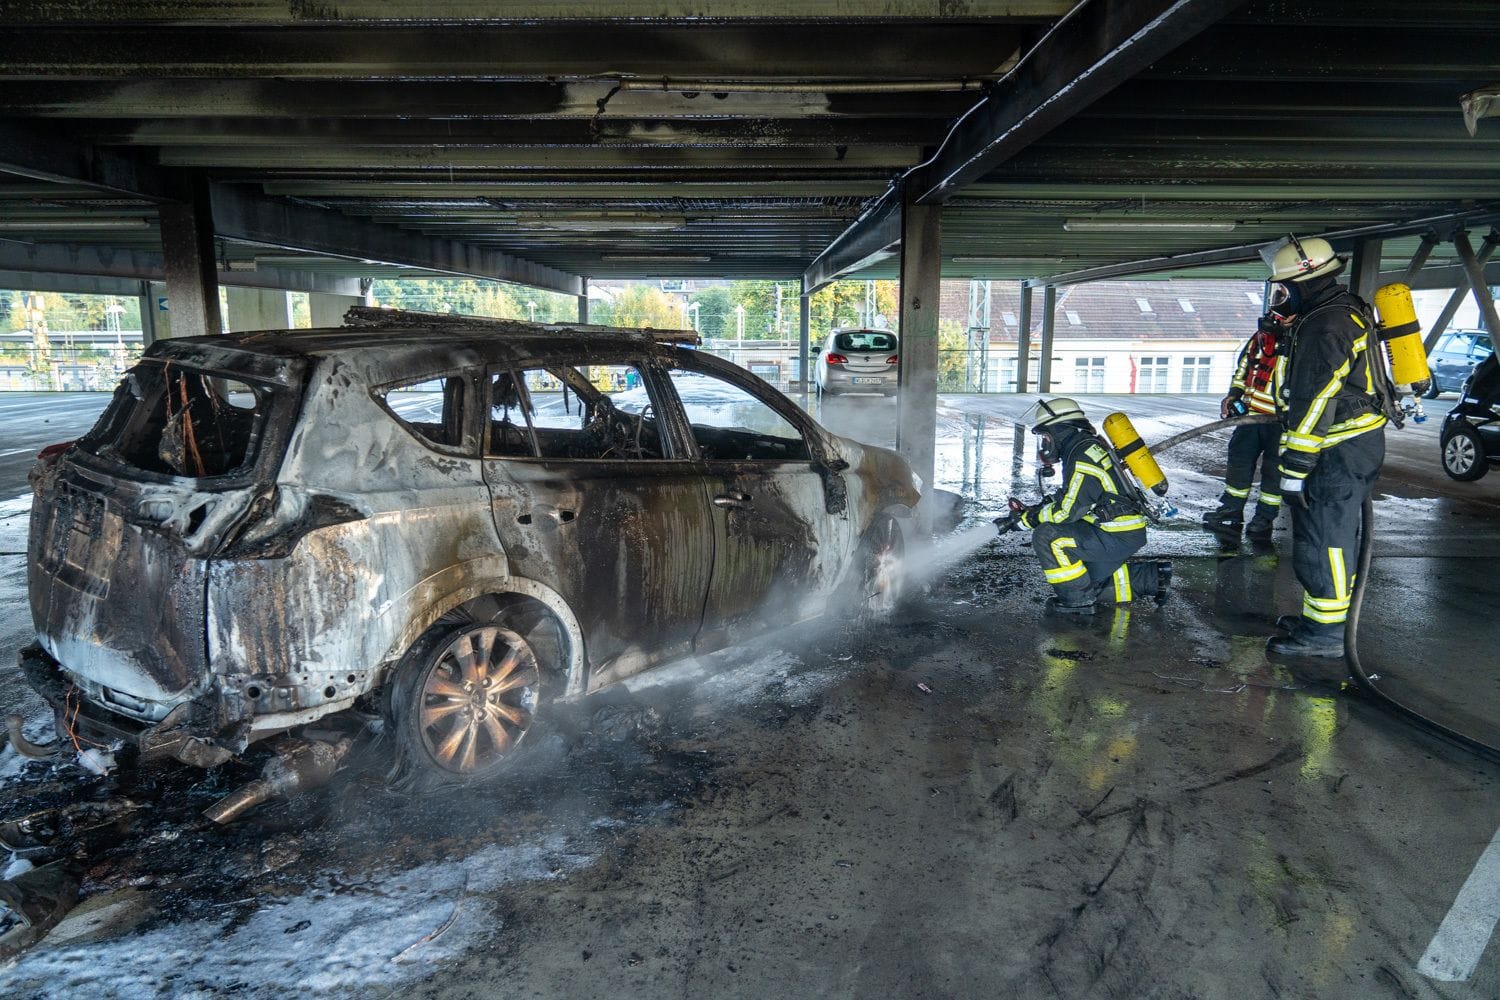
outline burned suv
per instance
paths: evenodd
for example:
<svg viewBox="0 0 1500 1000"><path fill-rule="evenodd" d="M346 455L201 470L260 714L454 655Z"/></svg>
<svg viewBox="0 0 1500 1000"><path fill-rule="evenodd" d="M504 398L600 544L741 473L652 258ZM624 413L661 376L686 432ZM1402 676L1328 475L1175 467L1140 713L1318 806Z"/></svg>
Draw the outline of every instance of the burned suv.
<svg viewBox="0 0 1500 1000"><path fill-rule="evenodd" d="M552 698L575 698L668 659L722 646L763 627L809 617L845 600L884 608L895 595L894 563L918 498L917 483L899 455L831 435L769 386L732 364L645 332L433 317L354 309L341 329L257 333L159 342L128 372L94 429L70 447L43 459L35 473L28 592L38 640L21 654L23 670L71 735L124 742L152 755L211 767L259 740L341 713L373 719L380 712L405 764L425 773L477 777L502 766Z"/></svg>

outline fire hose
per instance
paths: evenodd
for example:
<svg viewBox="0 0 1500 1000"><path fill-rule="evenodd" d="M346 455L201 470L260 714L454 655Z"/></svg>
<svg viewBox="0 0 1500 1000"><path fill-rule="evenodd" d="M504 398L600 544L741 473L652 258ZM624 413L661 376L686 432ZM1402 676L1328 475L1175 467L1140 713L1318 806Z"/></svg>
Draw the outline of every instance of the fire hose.
<svg viewBox="0 0 1500 1000"><path fill-rule="evenodd" d="M1366 671L1359 657L1357 638L1360 616L1372 559L1374 519L1373 501L1367 496L1363 502L1357 567L1344 636L1345 661L1356 687L1376 705L1417 728L1493 762L1500 763L1500 749L1444 725L1403 704L1379 689L1374 680ZM1218 430L1249 424L1275 422L1277 417L1270 414L1249 414L1220 420L1172 436L1149 448L1155 455L1178 445Z"/></svg>

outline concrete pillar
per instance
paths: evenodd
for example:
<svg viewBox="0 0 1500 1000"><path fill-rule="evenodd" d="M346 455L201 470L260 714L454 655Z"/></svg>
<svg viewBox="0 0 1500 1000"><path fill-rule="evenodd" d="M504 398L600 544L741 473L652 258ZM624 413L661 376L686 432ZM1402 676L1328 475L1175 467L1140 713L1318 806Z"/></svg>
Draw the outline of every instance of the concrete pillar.
<svg viewBox="0 0 1500 1000"><path fill-rule="evenodd" d="M238 287L228 287L227 292L228 316L228 329L233 332L289 329L292 325L292 310L290 294L284 290Z"/></svg>
<svg viewBox="0 0 1500 1000"><path fill-rule="evenodd" d="M191 182L187 201L162 203L158 209L166 283L172 317L170 335L180 337L209 335L222 333L212 218L207 181L200 179Z"/></svg>
<svg viewBox="0 0 1500 1000"><path fill-rule="evenodd" d="M1044 395L1050 393L1052 388L1052 368L1055 315L1056 309L1056 286L1048 285L1044 289L1043 309L1038 380L1038 392Z"/></svg>
<svg viewBox="0 0 1500 1000"><path fill-rule="evenodd" d="M342 327L345 312L351 307L367 304L364 296L311 292L309 298L311 326L315 328ZM232 304L231 306L231 322L234 321Z"/></svg>
<svg viewBox="0 0 1500 1000"><path fill-rule="evenodd" d="M1367 303L1372 302L1379 278L1383 243L1380 239L1370 239L1357 244L1352 255L1348 288Z"/></svg>
<svg viewBox="0 0 1500 1000"><path fill-rule="evenodd" d="M1031 343L1032 288L1023 282L1020 287L1020 300L1018 310L1019 335L1016 371L1016 393L1026 393L1029 379L1029 367Z"/></svg>
<svg viewBox="0 0 1500 1000"><path fill-rule="evenodd" d="M898 399L897 447L929 489L934 480L941 264L941 205L916 205L908 200L903 204L900 279L900 391Z"/></svg>
<svg viewBox="0 0 1500 1000"><path fill-rule="evenodd" d="M577 299L577 321L581 324L589 324L589 279L585 276L581 281L581 289Z"/></svg>
<svg viewBox="0 0 1500 1000"><path fill-rule="evenodd" d="M801 388L801 403L805 410L808 404L811 381L810 368L810 296L804 283L802 292L799 297L799 372Z"/></svg>

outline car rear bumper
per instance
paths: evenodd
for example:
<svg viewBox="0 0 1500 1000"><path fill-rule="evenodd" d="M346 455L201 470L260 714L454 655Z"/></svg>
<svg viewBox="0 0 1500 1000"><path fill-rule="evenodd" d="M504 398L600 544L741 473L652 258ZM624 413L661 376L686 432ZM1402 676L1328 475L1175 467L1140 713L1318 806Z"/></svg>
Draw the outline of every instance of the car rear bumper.
<svg viewBox="0 0 1500 1000"><path fill-rule="evenodd" d="M349 706L335 703L307 712L288 712L251 715L240 697L224 697L217 683L201 696L172 705L160 722L146 722L102 703L108 693L87 681L75 684L60 663L40 645L35 643L19 651L18 664L26 681L53 709L58 736L82 745L121 746L137 751L142 760L170 758L199 767L217 767L240 753L255 739L299 725Z"/></svg>
<svg viewBox="0 0 1500 1000"><path fill-rule="evenodd" d="M825 379L824 390L842 393L872 393L883 394L896 392L898 388L898 379L896 371L878 372L868 374L830 369Z"/></svg>

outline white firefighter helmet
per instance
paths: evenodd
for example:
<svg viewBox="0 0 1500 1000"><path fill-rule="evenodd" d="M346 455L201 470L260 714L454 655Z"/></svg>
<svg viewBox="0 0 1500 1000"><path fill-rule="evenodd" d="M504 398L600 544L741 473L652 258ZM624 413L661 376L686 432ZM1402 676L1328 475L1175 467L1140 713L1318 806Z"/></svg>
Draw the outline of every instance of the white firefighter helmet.
<svg viewBox="0 0 1500 1000"><path fill-rule="evenodd" d="M1034 417L1033 430L1039 430L1062 422L1088 422L1085 413L1076 401L1070 398L1059 397L1048 400L1040 400L1027 412Z"/></svg>
<svg viewBox="0 0 1500 1000"><path fill-rule="evenodd" d="M1275 251L1270 263L1272 282L1302 281L1321 276L1337 274L1342 269L1343 263L1327 240L1315 237L1306 239L1291 236Z"/></svg>

